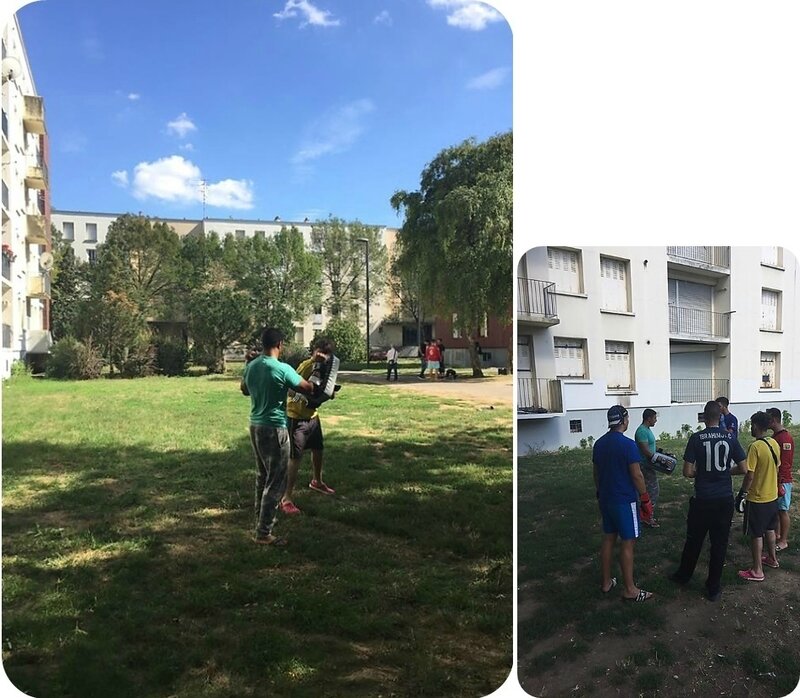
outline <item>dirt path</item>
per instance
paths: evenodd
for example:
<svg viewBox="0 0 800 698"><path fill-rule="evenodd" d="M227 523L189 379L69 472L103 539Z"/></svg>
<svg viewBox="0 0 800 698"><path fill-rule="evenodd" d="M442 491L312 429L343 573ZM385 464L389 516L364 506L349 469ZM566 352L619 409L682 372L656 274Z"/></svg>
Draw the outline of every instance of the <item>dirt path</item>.
<svg viewBox="0 0 800 698"><path fill-rule="evenodd" d="M385 376L344 371L339 373L340 381L366 384L383 385L389 389L411 391L423 394L457 398L475 402L477 407L487 407L491 405L511 406L513 400L513 376L494 376L483 378L460 378L456 380L438 381L421 380L415 376L401 375L398 381L386 382Z"/></svg>

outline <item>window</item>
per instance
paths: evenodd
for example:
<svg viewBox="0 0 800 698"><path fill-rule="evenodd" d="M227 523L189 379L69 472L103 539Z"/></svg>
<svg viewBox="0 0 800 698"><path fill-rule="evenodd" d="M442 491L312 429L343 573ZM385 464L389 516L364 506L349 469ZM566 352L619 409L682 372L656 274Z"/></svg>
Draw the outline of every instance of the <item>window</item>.
<svg viewBox="0 0 800 698"><path fill-rule="evenodd" d="M266 233L265 230L256 230L255 233L255 237L258 238L264 239L266 237Z"/></svg>
<svg viewBox="0 0 800 698"><path fill-rule="evenodd" d="M605 341L607 389L612 390L631 390L633 386L632 373L631 350L631 344L627 342Z"/></svg>
<svg viewBox="0 0 800 698"><path fill-rule="evenodd" d="M582 420L570 420L569 422L570 432L573 433L582 433Z"/></svg>
<svg viewBox="0 0 800 698"><path fill-rule="evenodd" d="M236 239L244 239L246 235L245 230L238 229L235 231L235 235Z"/></svg>
<svg viewBox="0 0 800 698"><path fill-rule="evenodd" d="M461 331L458 325L458 315L454 313L452 316L452 337L455 339L460 339L462 335L461 336Z"/></svg>
<svg viewBox="0 0 800 698"><path fill-rule="evenodd" d="M68 222L64 221L62 225L62 230L63 238L70 241L74 240L74 222Z"/></svg>
<svg viewBox="0 0 800 698"><path fill-rule="evenodd" d="M628 281L629 277L628 270L629 261L600 256L601 272L601 290L602 294L601 307L606 310L628 312L630 309L629 304Z"/></svg>
<svg viewBox="0 0 800 698"><path fill-rule="evenodd" d="M556 372L557 377L586 378L585 339L578 339L562 338L556 337L554 340L554 352Z"/></svg>
<svg viewBox="0 0 800 698"><path fill-rule="evenodd" d="M97 242L97 223L85 223L86 242Z"/></svg>
<svg viewBox="0 0 800 698"><path fill-rule="evenodd" d="M782 248L778 247L762 247L762 264L778 267L783 267Z"/></svg>
<svg viewBox="0 0 800 698"><path fill-rule="evenodd" d="M95 264L96 260L96 249L87 249L87 254L88 262L91 264Z"/></svg>
<svg viewBox="0 0 800 698"><path fill-rule="evenodd" d="M780 353L776 352L761 352L761 389L777 389L780 387L779 380L779 375Z"/></svg>
<svg viewBox="0 0 800 698"><path fill-rule="evenodd" d="M780 292L768 289L762 289L761 306L761 329L770 330L780 330Z"/></svg>
<svg viewBox="0 0 800 698"><path fill-rule="evenodd" d="M583 293L583 287L580 252L572 250L548 247L547 251L548 255L549 280L555 282L557 291L575 293Z"/></svg>

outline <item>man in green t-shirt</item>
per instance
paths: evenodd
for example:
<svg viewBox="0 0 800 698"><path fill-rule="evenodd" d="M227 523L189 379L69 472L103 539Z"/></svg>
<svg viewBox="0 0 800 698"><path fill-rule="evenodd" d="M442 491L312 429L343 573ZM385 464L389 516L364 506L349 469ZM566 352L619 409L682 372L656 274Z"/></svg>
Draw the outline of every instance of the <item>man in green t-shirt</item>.
<svg viewBox="0 0 800 698"><path fill-rule="evenodd" d="M277 516L278 507L286 487L290 447L286 415L287 392L291 389L309 394L313 393L313 385L303 378L289 365L278 360L284 345L284 334L276 328L266 328L262 334L263 353L251 359L245 367L240 387L243 394L251 397L250 436L256 463L255 511L257 519L255 543L269 545L285 545L285 539L276 537L272 532Z"/></svg>
<svg viewBox="0 0 800 698"><path fill-rule="evenodd" d="M649 496L653 506L653 513L649 519L642 519L642 523L651 527L660 527L655 518L655 508L657 504L659 495L659 484L656 472L652 465L656 452L656 440L652 430L657 421L657 414L655 410L648 408L643 411L643 420L635 432L635 440L641 454L640 463L641 469Z"/></svg>

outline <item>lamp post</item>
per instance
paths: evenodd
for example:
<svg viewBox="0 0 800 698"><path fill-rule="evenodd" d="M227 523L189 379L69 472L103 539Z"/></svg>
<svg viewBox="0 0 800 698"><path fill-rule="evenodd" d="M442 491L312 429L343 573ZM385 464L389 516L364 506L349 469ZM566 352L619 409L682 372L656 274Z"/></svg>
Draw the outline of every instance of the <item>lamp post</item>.
<svg viewBox="0 0 800 698"><path fill-rule="evenodd" d="M366 238L357 238L355 242L364 243L365 247L366 273L366 358L368 366L370 362L370 341L369 337L370 333L370 302L369 279L369 240Z"/></svg>

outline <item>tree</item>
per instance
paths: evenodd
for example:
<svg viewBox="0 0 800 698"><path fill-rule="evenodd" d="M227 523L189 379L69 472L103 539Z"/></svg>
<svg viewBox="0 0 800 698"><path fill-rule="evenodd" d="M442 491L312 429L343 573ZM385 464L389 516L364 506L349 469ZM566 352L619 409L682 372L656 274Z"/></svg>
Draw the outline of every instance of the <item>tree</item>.
<svg viewBox="0 0 800 698"><path fill-rule="evenodd" d="M245 340L251 328L252 319L250 302L246 293L230 288L195 289L190 295L188 305L188 319L190 332L195 342L196 348L204 358L209 373L225 373L225 365L224 350L232 343Z"/></svg>
<svg viewBox="0 0 800 698"><path fill-rule="evenodd" d="M332 318L328 323L323 334L335 344L335 353L341 361L350 362L359 362L365 360L366 356L365 342L360 328L351 321L340 318Z"/></svg>
<svg viewBox="0 0 800 698"><path fill-rule="evenodd" d="M79 304L87 295L86 265L78 260L70 243L64 240L62 234L55 226L51 225L52 252L54 263L51 273L51 331L54 342L69 336L76 336Z"/></svg>
<svg viewBox="0 0 800 698"><path fill-rule="evenodd" d="M412 320L417 324L418 330L423 318L423 311L420 296L420 280L418 271L414 269L406 269L399 264L396 254L390 264L390 271L387 281L387 285L390 296L394 302L395 309L390 317L395 320ZM421 335L416 341L422 341Z"/></svg>
<svg viewBox="0 0 800 698"><path fill-rule="evenodd" d="M387 250L381 240L380 229L376 226L368 226L357 221L346 222L334 217L313 224L311 238L312 248L319 258L322 266L322 274L326 287L325 304L330 315L335 318L342 317L353 320L358 320L361 308L365 308L365 292L361 281L365 278L366 257L364 243L357 240L366 239L369 245L370 293L372 298L377 298L382 292L386 281Z"/></svg>
<svg viewBox="0 0 800 698"><path fill-rule="evenodd" d="M398 267L418 274L421 293L426 306L443 316L457 315L462 336L468 337L474 376L482 375L476 349L479 331L486 315L494 315L510 323L512 312L513 224L512 132L508 132L479 143L470 139L440 152L421 174L420 189L412 192L398 191L391 198L391 205L405 217L398 240Z"/></svg>

